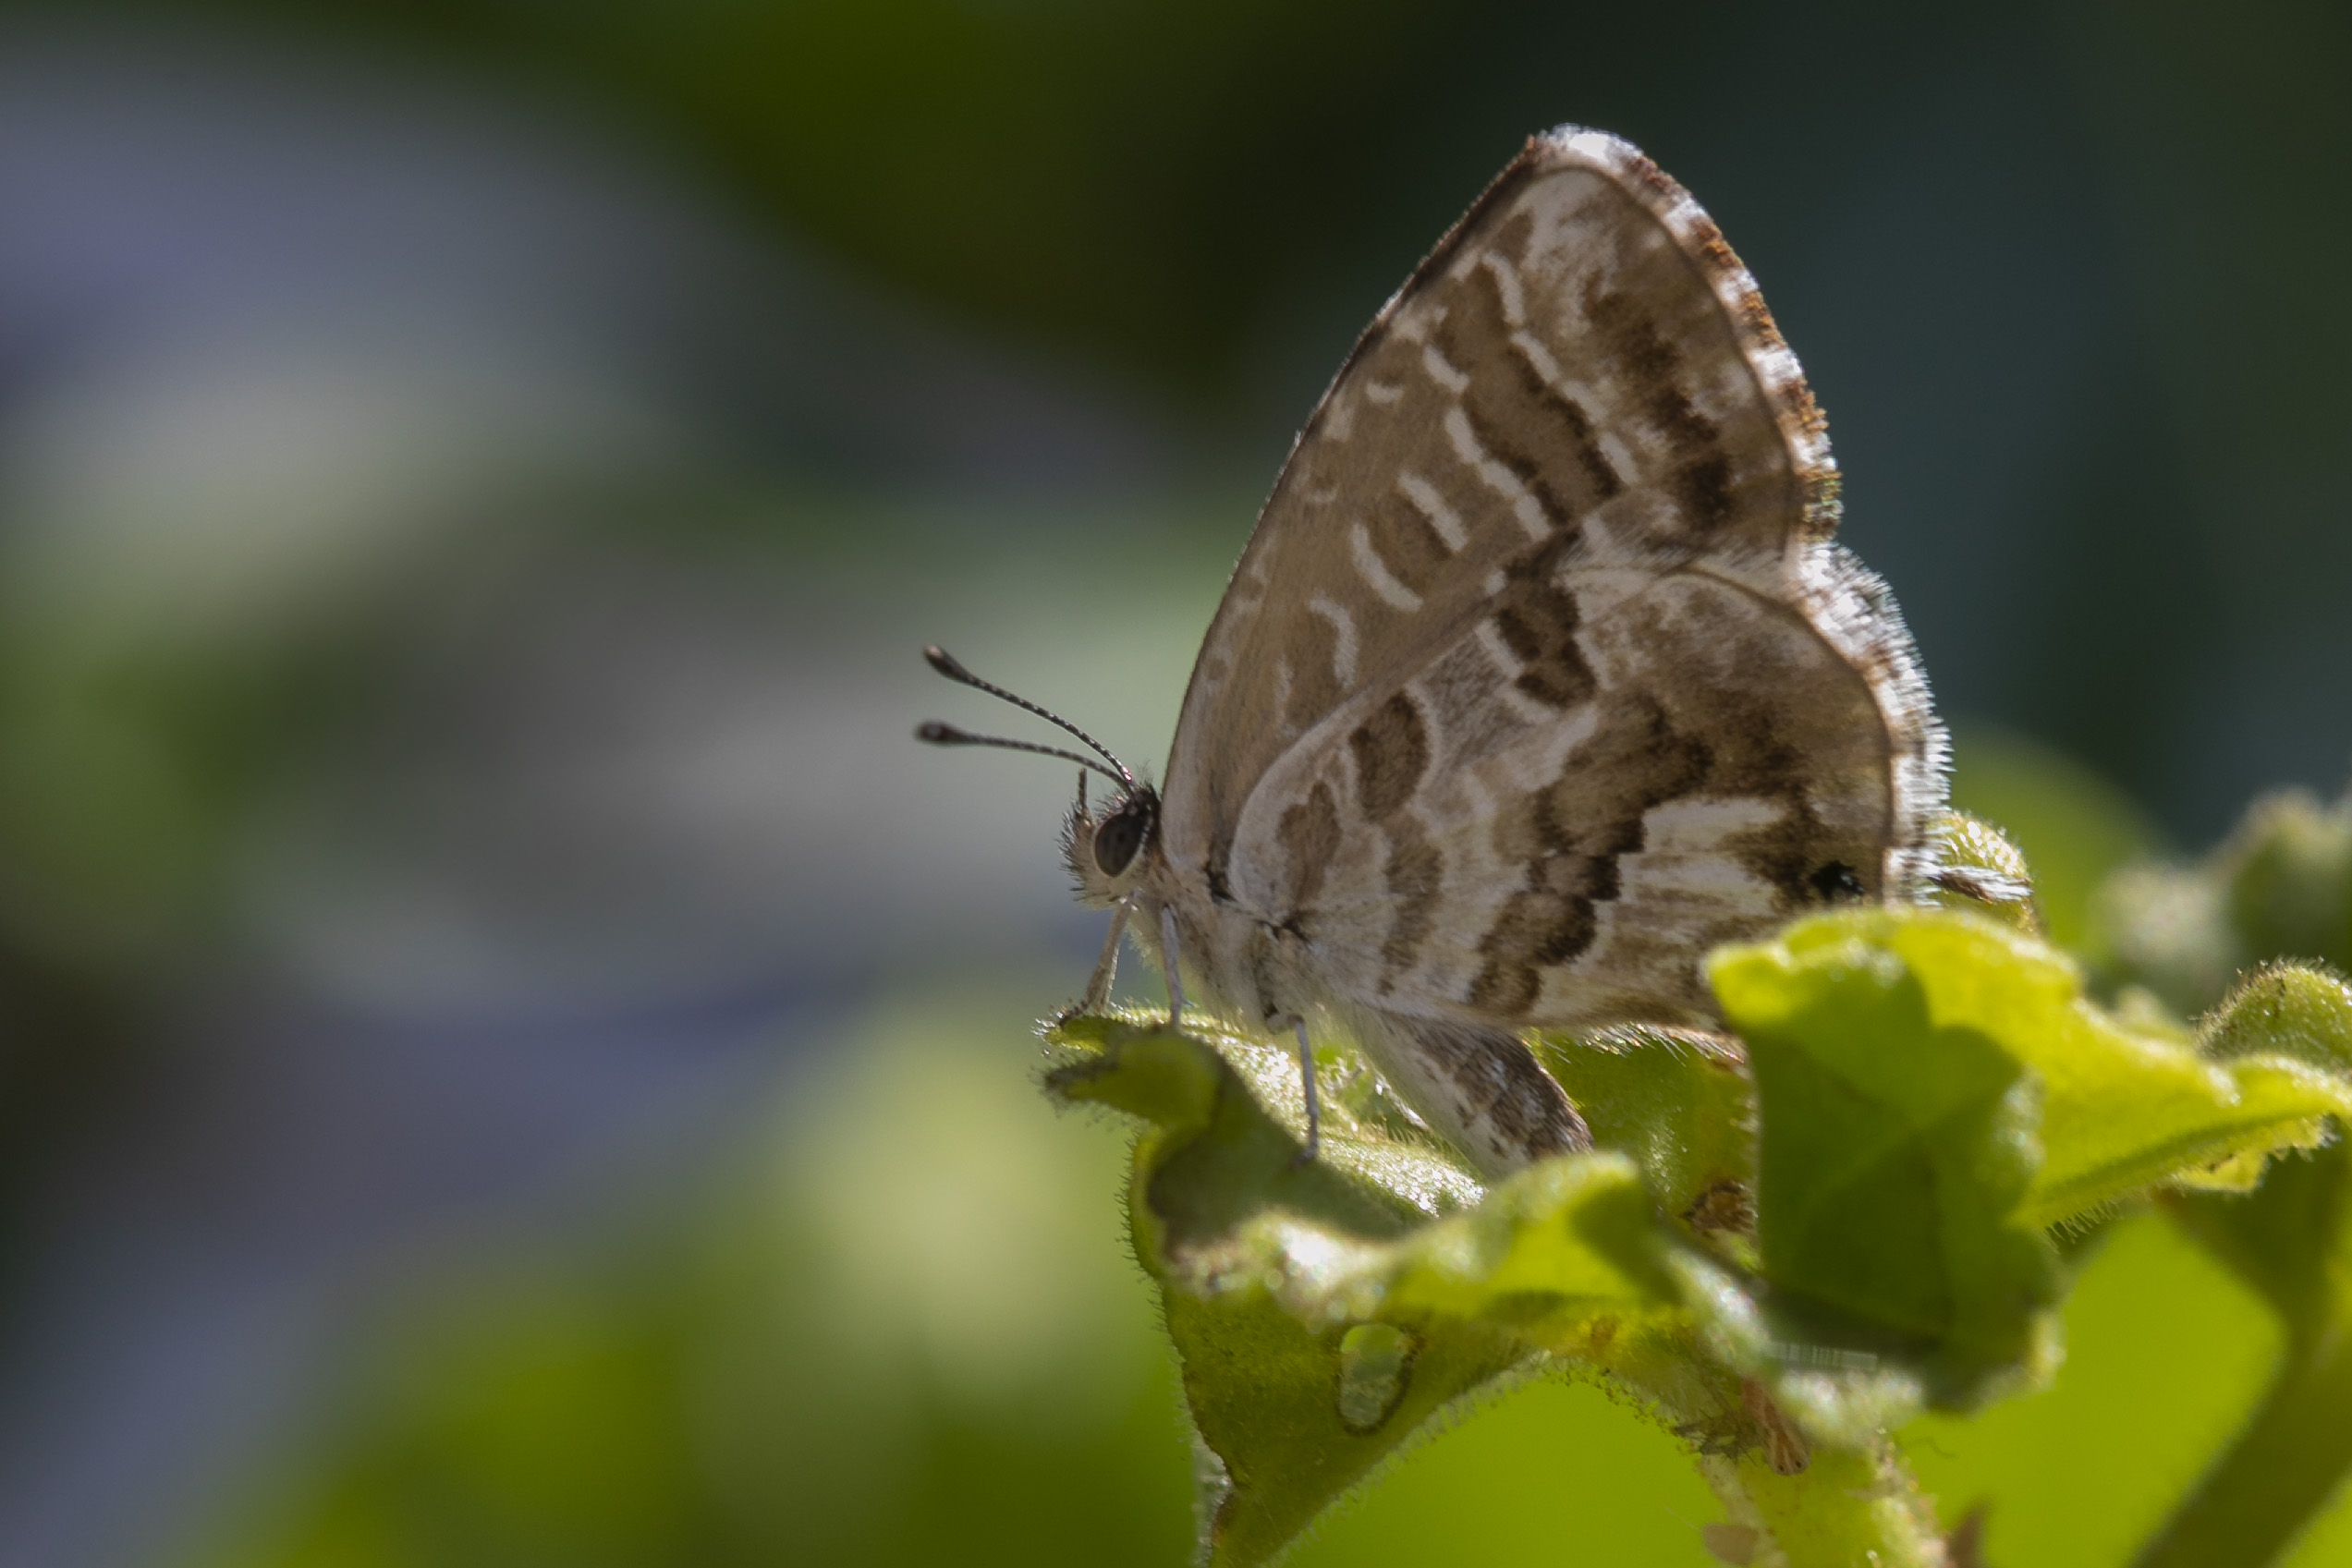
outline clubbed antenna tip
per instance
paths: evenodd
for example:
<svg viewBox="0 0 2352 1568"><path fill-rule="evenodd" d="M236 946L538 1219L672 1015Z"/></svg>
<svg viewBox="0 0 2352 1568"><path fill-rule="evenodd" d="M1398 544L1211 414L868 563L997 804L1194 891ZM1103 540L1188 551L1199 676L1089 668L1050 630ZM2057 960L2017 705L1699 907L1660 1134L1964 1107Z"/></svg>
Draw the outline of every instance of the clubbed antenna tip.
<svg viewBox="0 0 2352 1568"><path fill-rule="evenodd" d="M1056 748L1004 739L978 736L935 722L927 723L917 730L917 738L936 745L988 745L1066 758L1099 771L1121 784L1124 791L1135 788L1134 776L1110 750L1079 727L1041 706L975 675L939 645L928 645L922 654L932 669L949 679L984 692L1042 718L1076 737L1109 764L1108 768L1085 758Z"/></svg>
<svg viewBox="0 0 2352 1568"><path fill-rule="evenodd" d="M1068 749L1010 738L977 735L938 721L926 721L917 725L914 737L924 743L945 747L973 746L1009 749L1048 756L1074 762L1113 780L1124 788L1131 787L1132 780L1120 773L1115 773L1094 760Z"/></svg>

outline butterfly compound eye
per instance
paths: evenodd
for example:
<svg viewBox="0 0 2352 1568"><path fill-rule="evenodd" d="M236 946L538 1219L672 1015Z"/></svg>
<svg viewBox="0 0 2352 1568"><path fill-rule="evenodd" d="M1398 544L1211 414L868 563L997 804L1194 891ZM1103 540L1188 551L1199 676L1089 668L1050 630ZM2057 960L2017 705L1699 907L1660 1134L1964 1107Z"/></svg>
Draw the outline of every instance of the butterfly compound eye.
<svg viewBox="0 0 2352 1568"><path fill-rule="evenodd" d="M1116 878L1127 869L1140 848L1151 824L1151 810L1148 803L1139 796L1129 800L1103 820L1092 834L1092 855L1098 868L1104 875Z"/></svg>
<svg viewBox="0 0 2352 1568"><path fill-rule="evenodd" d="M1811 885L1825 903L1835 903L1867 897L1868 890L1853 868L1841 861L1833 861L1818 869L1810 878Z"/></svg>

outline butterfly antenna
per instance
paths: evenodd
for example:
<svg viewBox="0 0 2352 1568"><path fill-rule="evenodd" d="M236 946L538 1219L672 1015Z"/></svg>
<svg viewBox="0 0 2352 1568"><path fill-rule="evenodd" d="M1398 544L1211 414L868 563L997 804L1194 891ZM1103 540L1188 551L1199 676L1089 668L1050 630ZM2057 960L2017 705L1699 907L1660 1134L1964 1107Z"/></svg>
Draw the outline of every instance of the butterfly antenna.
<svg viewBox="0 0 2352 1568"><path fill-rule="evenodd" d="M951 655L935 644L925 648L924 659L936 672L949 679L984 692L1042 718L1079 739L1110 764L1109 774L1127 789L1134 788L1134 776L1105 746L1079 727L1056 714L1002 687L976 676ZM969 737L958 740L932 740L932 744L982 744L976 739ZM1049 754L1069 756L1048 748L1004 743L1016 748L1045 751ZM1074 759L1093 767L1084 759Z"/></svg>
<svg viewBox="0 0 2352 1568"><path fill-rule="evenodd" d="M945 747L973 746L1003 748L1043 755L1072 761L1113 780L1126 789L1133 787L1133 779L1123 772L1115 772L1091 758L1068 749L1010 738L975 735L937 721L928 721L917 726L916 738L928 744Z"/></svg>

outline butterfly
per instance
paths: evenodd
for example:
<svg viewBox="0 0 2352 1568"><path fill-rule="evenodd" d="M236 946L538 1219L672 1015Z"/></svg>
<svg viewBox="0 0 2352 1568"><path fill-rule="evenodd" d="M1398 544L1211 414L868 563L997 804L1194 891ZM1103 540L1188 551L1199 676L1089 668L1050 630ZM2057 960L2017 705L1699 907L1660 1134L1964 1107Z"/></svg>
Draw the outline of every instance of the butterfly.
<svg viewBox="0 0 2352 1568"><path fill-rule="evenodd" d="M933 667L1060 724L1102 759L929 724L917 733L938 744L1005 744L1073 760L1112 779L1113 798L1090 807L1084 772L1064 845L1082 902L1115 912L1084 1007L1104 1002L1125 928L1157 942L1177 1016L1186 987L1222 1015L1294 1038L1307 1090L1311 1159L1317 1110L1310 1028L1344 1029L1402 1100L1490 1176L1591 1143L1579 1112L1532 1054L1522 1031L1720 1027L1700 963L1708 951L1830 904L1922 899L1933 880L1947 748L1911 641L1885 585L1835 543L1839 481L1819 408L1748 273L1694 200L1627 140L1568 126L1532 139L1372 321L1298 436L1205 637L1180 712L1164 788L1154 791L1077 727L928 650Z"/></svg>

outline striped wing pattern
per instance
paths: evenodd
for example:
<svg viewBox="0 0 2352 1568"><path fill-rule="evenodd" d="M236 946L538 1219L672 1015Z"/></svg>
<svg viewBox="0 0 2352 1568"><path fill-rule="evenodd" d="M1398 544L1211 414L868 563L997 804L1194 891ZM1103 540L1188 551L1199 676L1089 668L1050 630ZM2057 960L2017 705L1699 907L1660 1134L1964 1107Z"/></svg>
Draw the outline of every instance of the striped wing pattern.
<svg viewBox="0 0 2352 1568"><path fill-rule="evenodd" d="M1711 1021L1699 955L1814 904L1913 893L1927 868L1926 824L1941 802L1943 746L1906 633L1879 583L1834 545L1836 475L1819 411L1749 277L1695 201L1627 143L1600 133L1565 130L1533 141L1373 322L1298 442L1207 637L1180 718L1165 796L1162 843L1178 878L1303 940L1334 994L1392 1015L1501 1026Z"/></svg>

